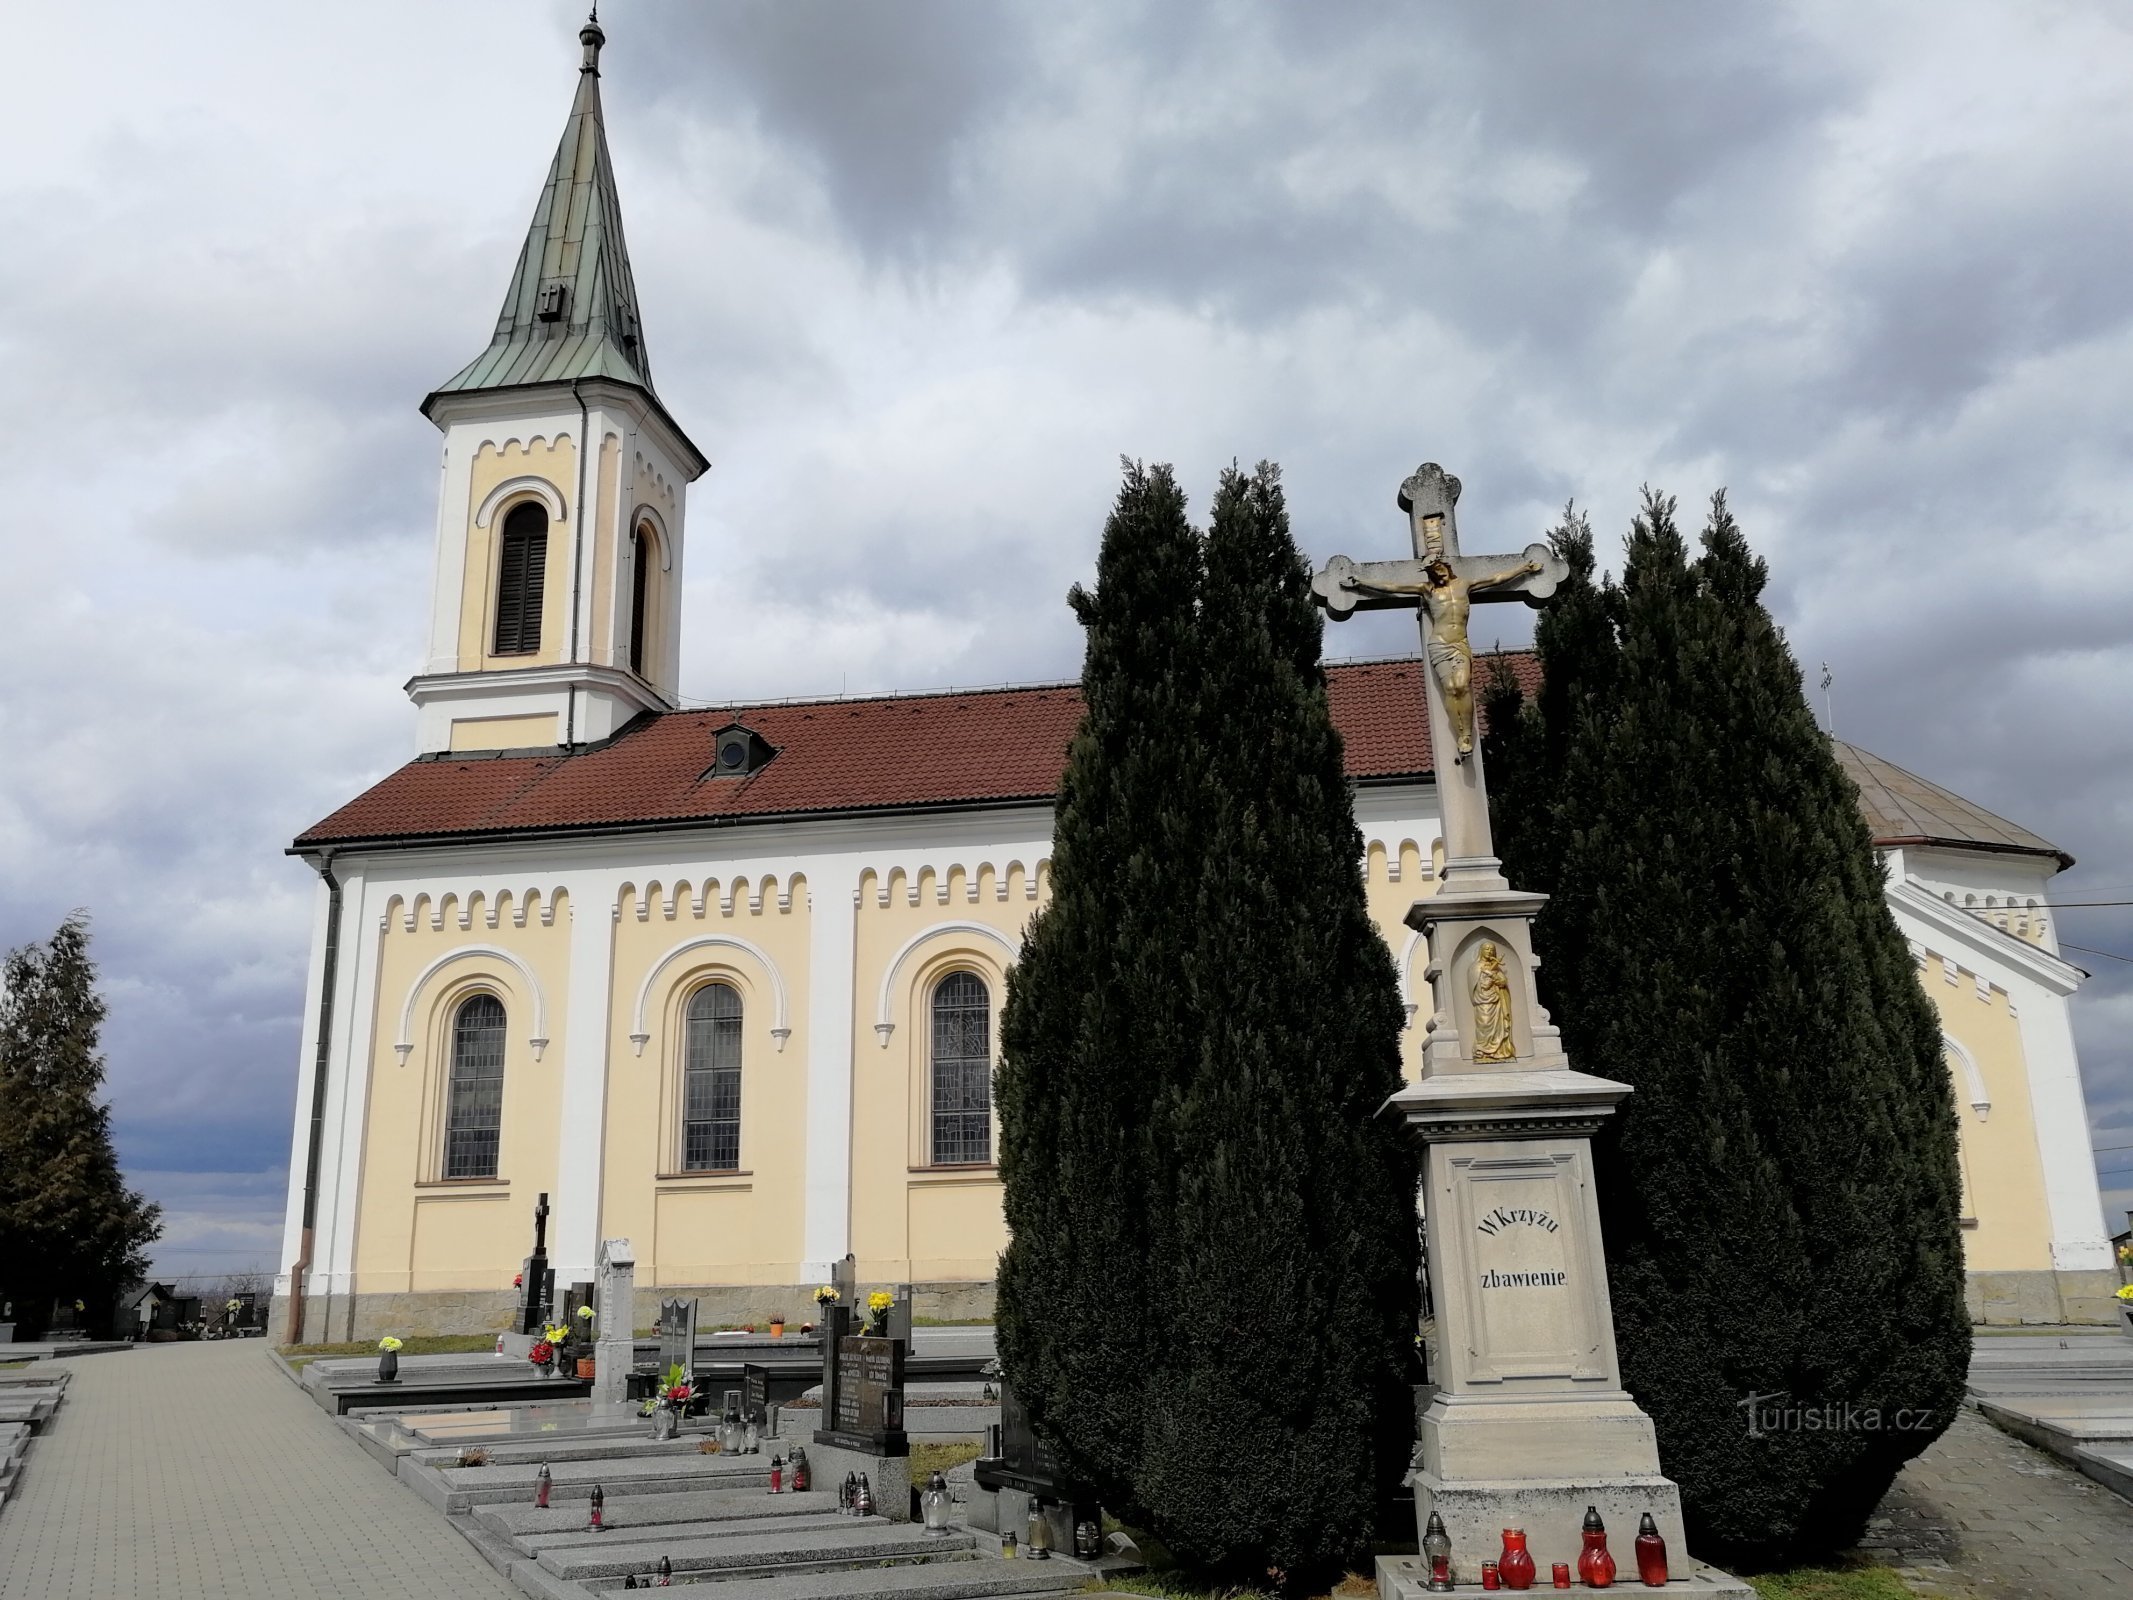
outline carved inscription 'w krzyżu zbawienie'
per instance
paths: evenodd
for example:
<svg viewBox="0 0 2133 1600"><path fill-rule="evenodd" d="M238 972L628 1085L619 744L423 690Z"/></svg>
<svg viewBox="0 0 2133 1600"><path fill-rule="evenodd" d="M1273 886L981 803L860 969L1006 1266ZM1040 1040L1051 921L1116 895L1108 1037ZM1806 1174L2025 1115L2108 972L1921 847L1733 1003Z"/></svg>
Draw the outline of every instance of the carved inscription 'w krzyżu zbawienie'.
<svg viewBox="0 0 2133 1600"><path fill-rule="evenodd" d="M1547 1212L1538 1208L1498 1206L1484 1215L1477 1224L1477 1232L1494 1237L1514 1227L1530 1227L1549 1234L1559 1233L1561 1225ZM1568 1281L1567 1270L1534 1267L1526 1270L1505 1270L1490 1268L1479 1273L1479 1286L1484 1289L1530 1287L1564 1287Z"/></svg>

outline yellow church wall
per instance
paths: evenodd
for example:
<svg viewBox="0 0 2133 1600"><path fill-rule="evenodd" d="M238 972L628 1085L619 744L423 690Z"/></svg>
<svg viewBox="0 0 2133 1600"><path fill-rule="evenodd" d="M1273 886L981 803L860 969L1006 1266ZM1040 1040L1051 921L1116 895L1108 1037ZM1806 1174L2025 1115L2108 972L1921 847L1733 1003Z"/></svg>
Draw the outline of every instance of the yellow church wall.
<svg viewBox="0 0 2133 1600"><path fill-rule="evenodd" d="M1366 894L1369 910L1393 957L1397 971L1409 949L1412 933L1403 919L1416 901L1434 895L1440 883L1426 845L1409 836L1396 839L1372 840L1365 853ZM1428 1020L1424 1000L1400 1036L1403 1077L1411 1083L1419 1079L1424 1028ZM1412 1004L1427 992L1423 972L1426 956L1417 943L1404 976L1409 980L1403 997Z"/></svg>
<svg viewBox="0 0 2133 1600"><path fill-rule="evenodd" d="M577 489L575 440L564 434L552 440L508 441L503 448L483 444L470 467L469 499L463 513L467 520L459 631L459 671L554 663L563 659L570 595L570 555L574 530L568 523L552 524L547 547L540 651L529 655L496 656L490 652L495 593L497 538L510 503L496 507L485 527L475 527L473 519L488 495L507 480L531 475L544 479L567 508Z"/></svg>
<svg viewBox="0 0 2133 1600"><path fill-rule="evenodd" d="M569 920L567 895L549 907L536 892L527 898L523 927L517 926L519 905L503 904L495 927L488 926L490 907L479 893L464 905L457 895L390 902L382 941L355 1242L356 1289L362 1295L508 1289L515 1263L525 1250L525 1218L538 1191L555 1189L561 1066ZM495 1179L443 1179L444 1118L453 1018L461 1002L482 991L500 998L506 1014L505 1070ZM408 1017L406 1059L396 1050L403 1016Z"/></svg>
<svg viewBox="0 0 2133 1600"><path fill-rule="evenodd" d="M597 485L591 551L592 604L591 661L621 665L613 653L616 546L613 534L615 507L619 490L619 437L606 433L601 440L596 473Z"/></svg>
<svg viewBox="0 0 2133 1600"><path fill-rule="evenodd" d="M451 728L450 749L456 752L527 748L555 745L559 739L557 714L551 712L528 715L454 720Z"/></svg>
<svg viewBox="0 0 2133 1600"><path fill-rule="evenodd" d="M1965 1195L1965 1262L1969 1272L2048 1271L2053 1269L2048 1203L2017 1017L2011 1013L2007 993L1992 987L1981 1000L1975 977L1936 955L1929 956L1920 977L1941 1016L1943 1032L1963 1045L1978 1068L1991 1109L1982 1117L1972 1104L1975 1092L1961 1063L1949 1061L1958 1117Z"/></svg>
<svg viewBox="0 0 2133 1600"><path fill-rule="evenodd" d="M638 1250L639 1280L645 1287L791 1283L802 1251L806 1093L809 905L805 877L786 879L678 879L625 886L616 906L602 1203L603 1233L631 1238ZM684 1017L690 996L711 980L729 983L743 1002L740 1169L730 1172L681 1171ZM779 1040L778 977L783 978L785 1039ZM638 999L644 999L639 1050Z"/></svg>
<svg viewBox="0 0 2133 1600"><path fill-rule="evenodd" d="M900 869L862 875L855 937L852 1249L862 1281L990 1280L1006 1238L997 1168L998 1130L995 1118L992 1162L981 1166L937 1166L930 1152L930 996L941 979L960 969L977 973L989 988L995 1061L1005 973L1028 919L1046 899L1048 870L1037 869L1037 897L1030 898L1031 864L1015 863L1002 870L992 865L921 870L914 879ZM890 977L887 1042L877 1028L884 976Z"/></svg>

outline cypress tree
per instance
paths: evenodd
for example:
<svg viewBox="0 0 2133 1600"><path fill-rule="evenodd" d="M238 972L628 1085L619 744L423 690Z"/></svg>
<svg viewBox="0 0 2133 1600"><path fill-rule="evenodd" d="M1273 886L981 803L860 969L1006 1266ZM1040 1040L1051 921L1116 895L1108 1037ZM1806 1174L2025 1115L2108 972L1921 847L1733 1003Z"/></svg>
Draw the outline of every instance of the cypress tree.
<svg viewBox="0 0 2133 1600"><path fill-rule="evenodd" d="M1936 1020L1894 921L1856 793L1808 708L1798 670L1760 598L1767 578L1719 495L1692 563L1668 498L1649 493L1630 534L1622 583L1594 584L1591 533L1573 517L1555 535L1573 575L1535 630L1545 688L1529 706L1498 676L1489 745L1500 847L1514 882L1553 895L1536 928L1543 992L1577 1066L1636 1088L1596 1143L1597 1176L1624 1382L1655 1421L1664 1468L1680 1483L1691 1537L1706 1553L1756 1564L1850 1544L1902 1465L1944 1430L1960 1400L1967 1360L1953 1104Z"/></svg>
<svg viewBox="0 0 2133 1600"><path fill-rule="evenodd" d="M1375 1507L1373 1423L1385 1417L1402 1456L1413 1425L1402 1361L1411 1358L1416 1296L1415 1164L1399 1133L1374 1115L1401 1083L1397 1041L1402 1019L1391 956L1367 912L1359 835L1320 663L1321 620L1310 599L1308 569L1292 540L1276 469L1263 463L1255 474L1227 471L1213 504L1200 623L1207 646L1195 730L1205 774L1193 940L1173 979L1192 1005L1192 1033L1168 1072L1156 1115L1163 1167L1151 1243L1163 1336L1147 1391L1145 1454L1136 1487L1154 1533L1188 1565L1236 1580L1308 1585L1364 1551Z"/></svg>
<svg viewBox="0 0 2133 1600"><path fill-rule="evenodd" d="M1086 712L1073 741L1056 808L1049 903L1032 920L1008 982L997 1084L1005 1215L1011 1234L998 1274L997 1345L1018 1397L1067 1470L1121 1515L1132 1516L1154 1311L1173 1302L1147 1278L1150 1187L1158 1162L1149 1131L1156 1092L1190 1047L1189 1008L1176 976L1193 939L1203 808L1190 728L1201 661L1195 620L1202 556L1171 469L1129 462L1102 540L1095 588L1069 596L1088 637L1082 681Z"/></svg>
<svg viewBox="0 0 2133 1600"><path fill-rule="evenodd" d="M99 1099L105 1073L97 1038L107 1009L96 991L86 917L76 912L46 942L9 951L0 970L0 1294L13 1301L27 1337L41 1332L55 1299L84 1301L93 1322L107 1320L117 1292L146 1272L145 1248L160 1236L159 1209L123 1185L110 1135L108 1107Z"/></svg>

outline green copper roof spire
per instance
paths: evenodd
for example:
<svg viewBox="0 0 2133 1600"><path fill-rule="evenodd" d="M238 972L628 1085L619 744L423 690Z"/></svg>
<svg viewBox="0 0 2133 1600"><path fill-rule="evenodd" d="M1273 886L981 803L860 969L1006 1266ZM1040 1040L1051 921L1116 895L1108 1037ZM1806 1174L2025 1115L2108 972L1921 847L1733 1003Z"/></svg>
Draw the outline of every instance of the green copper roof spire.
<svg viewBox="0 0 2133 1600"><path fill-rule="evenodd" d="M584 56L576 95L488 349L438 389L439 394L606 377L653 391L610 157L605 140L599 89L599 51L606 40L595 11L579 34Z"/></svg>

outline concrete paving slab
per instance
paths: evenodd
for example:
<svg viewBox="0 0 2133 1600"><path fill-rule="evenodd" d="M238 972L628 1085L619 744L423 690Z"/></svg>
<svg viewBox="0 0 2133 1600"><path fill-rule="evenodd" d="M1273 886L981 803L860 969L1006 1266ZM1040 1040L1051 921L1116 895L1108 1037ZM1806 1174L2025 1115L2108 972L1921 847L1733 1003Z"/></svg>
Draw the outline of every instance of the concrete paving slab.
<svg viewBox="0 0 2133 1600"><path fill-rule="evenodd" d="M49 1600L55 1596L213 1596L220 1600L417 1600L450 1593L457 1600L513 1600L515 1591L430 1509L371 1462L283 1377L259 1340L143 1346L125 1359L76 1363L65 1407L36 1444L31 1462L0 1516L0 1600Z"/></svg>
<svg viewBox="0 0 2133 1600"><path fill-rule="evenodd" d="M940 1558L975 1547L967 1532L932 1538L922 1528L880 1520L840 1518L841 1526L824 1530L735 1538L703 1538L649 1542L621 1537L599 1548L546 1551L539 1556L540 1565L560 1578L581 1581L645 1570L667 1556L677 1574L743 1571L794 1564L863 1563L897 1559Z"/></svg>
<svg viewBox="0 0 2133 1600"><path fill-rule="evenodd" d="M744 1491L710 1491L669 1494L633 1495L610 1504L610 1520L623 1527L640 1528L727 1519L741 1521L756 1516L809 1516L836 1513L836 1495L821 1491L773 1496ZM474 1520L512 1538L581 1525L585 1520L584 1501L573 1501L570 1505L543 1510L528 1504L485 1505L472 1510Z"/></svg>

